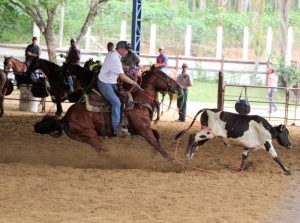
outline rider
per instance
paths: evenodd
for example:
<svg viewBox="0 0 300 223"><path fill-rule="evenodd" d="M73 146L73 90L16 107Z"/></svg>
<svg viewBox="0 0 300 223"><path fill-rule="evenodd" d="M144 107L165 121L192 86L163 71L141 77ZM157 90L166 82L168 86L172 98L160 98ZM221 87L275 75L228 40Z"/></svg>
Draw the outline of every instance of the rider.
<svg viewBox="0 0 300 223"><path fill-rule="evenodd" d="M80 62L80 58L81 54L79 48L77 47L76 40L72 38L70 41L71 46L70 47L67 53L66 62L68 63L75 64L79 64ZM71 92L75 91L74 90L74 85L72 75L68 75L67 77Z"/></svg>
<svg viewBox="0 0 300 223"><path fill-rule="evenodd" d="M129 77L133 76L137 76L138 74L140 59L138 55L132 51L131 45L129 44L128 54L124 57L122 59L123 68L125 72Z"/></svg>
<svg viewBox="0 0 300 223"><path fill-rule="evenodd" d="M159 49L159 56L157 56L156 61L155 67L158 67L162 72L166 74L168 73L168 68L167 70L168 64L168 58L165 54L165 49L162 45Z"/></svg>
<svg viewBox="0 0 300 223"><path fill-rule="evenodd" d="M35 36L33 36L32 39L32 43L28 45L25 51L25 59L26 57L25 63L28 68L34 58L38 58L40 56L41 52L41 50L39 46L38 45L37 37ZM39 79L39 72L38 70L31 72L31 79L34 81L38 79Z"/></svg>
<svg viewBox="0 0 300 223"><path fill-rule="evenodd" d="M121 119L121 103L119 98L116 94L117 86L117 79L119 78L125 82L131 84L137 88L141 90L143 89L137 83L126 76L122 67L121 58L126 56L130 47L127 41L119 41L116 46L116 50L112 51L113 52L107 54L99 74L98 77L98 87L103 96L109 101L112 107L111 110L112 110L111 114L112 122L113 129L116 135L120 137L125 137L129 133L124 132L122 128Z"/></svg>

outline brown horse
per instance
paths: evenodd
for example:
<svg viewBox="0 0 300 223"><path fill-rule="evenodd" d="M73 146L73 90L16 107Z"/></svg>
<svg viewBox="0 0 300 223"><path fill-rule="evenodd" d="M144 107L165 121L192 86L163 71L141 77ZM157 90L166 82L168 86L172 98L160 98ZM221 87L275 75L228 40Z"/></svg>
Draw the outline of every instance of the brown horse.
<svg viewBox="0 0 300 223"><path fill-rule="evenodd" d="M134 103L134 107L130 110L124 111L129 124L129 132L132 134L136 134L142 137L167 159L171 159L168 153L161 147L160 138L158 131L151 128L152 109L155 101L155 94L157 91L166 92L177 93L181 91L181 87L174 80L163 73L156 68L153 68L148 71L144 72L142 76L142 83L141 85L144 90L144 92L137 91L132 93ZM106 136L113 136L113 132L111 122L111 117L110 112L99 112L101 113L89 112L86 110L85 103L78 103L71 106L63 118L59 120L55 117L46 117L35 125L35 132L43 134L50 134L59 137L63 131L71 138L78 141L88 143L94 147L97 152L106 151L102 140L99 136L104 134L100 130L100 125L103 125L103 120L105 120Z"/></svg>
<svg viewBox="0 0 300 223"><path fill-rule="evenodd" d="M27 72L27 65L23 62L22 62L17 59L13 57L4 57L4 70L7 74L11 68L14 72L23 73Z"/></svg>

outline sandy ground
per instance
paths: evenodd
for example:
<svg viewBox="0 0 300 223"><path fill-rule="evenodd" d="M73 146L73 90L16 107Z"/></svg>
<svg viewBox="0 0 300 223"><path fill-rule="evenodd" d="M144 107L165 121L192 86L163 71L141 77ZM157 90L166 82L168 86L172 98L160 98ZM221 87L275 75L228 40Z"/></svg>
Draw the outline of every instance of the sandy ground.
<svg viewBox="0 0 300 223"><path fill-rule="evenodd" d="M89 222L191 222L247 222L251 223L260 222L286 222L293 223L300 222L300 172L299 127L289 127L291 137L294 147L289 152L274 142L275 147L283 160L294 173L288 177L264 150L250 153L249 158L252 164L247 171L239 175L236 167L240 163L242 149L233 147L228 149L217 139L208 142L194 158L191 164L197 166L198 170L187 169L166 161L158 154L141 138L134 136L121 140L115 138L104 140L111 152L111 157L98 156L90 146L73 140L65 136L58 139L33 133L33 124L42 118L43 114L21 112L10 110L0 120L0 222L10 223L17 222ZM173 155L178 148L177 157L181 159L187 140L187 136L177 147L174 137L178 131L185 128L189 123L179 123L172 121L176 118L173 112L164 114L162 121L155 126L162 136L162 145ZM191 132L196 131L196 126Z"/></svg>

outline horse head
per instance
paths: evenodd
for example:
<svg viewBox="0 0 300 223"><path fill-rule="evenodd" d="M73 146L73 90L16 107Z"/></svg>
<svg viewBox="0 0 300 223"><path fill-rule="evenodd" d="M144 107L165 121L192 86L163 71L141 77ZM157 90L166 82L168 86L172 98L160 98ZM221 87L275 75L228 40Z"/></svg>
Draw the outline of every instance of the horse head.
<svg viewBox="0 0 300 223"><path fill-rule="evenodd" d="M12 57L4 57L4 70L6 73L9 72L10 69L12 69L12 64L13 66L12 61Z"/></svg>
<svg viewBox="0 0 300 223"><path fill-rule="evenodd" d="M143 77L143 83L149 84L153 86L157 91L169 93L174 94L180 94L182 90L181 86L173 79L164 73L154 66L152 66L149 71L144 72Z"/></svg>

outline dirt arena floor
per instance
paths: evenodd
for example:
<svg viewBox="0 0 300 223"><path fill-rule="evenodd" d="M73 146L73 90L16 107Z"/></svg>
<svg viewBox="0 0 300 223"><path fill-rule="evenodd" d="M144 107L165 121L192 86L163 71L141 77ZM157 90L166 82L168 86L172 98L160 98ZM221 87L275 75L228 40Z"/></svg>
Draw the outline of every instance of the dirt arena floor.
<svg viewBox="0 0 300 223"><path fill-rule="evenodd" d="M188 169L166 161L158 154L141 138L134 136L122 140L114 138L104 140L111 152L111 157L98 156L90 145L77 142L65 136L57 139L46 135L41 135L33 133L33 126L44 114L13 111L6 111L5 117L0 118L0 222L7 223L22 222L35 223L76 222L80 223L119 222L125 223L140 222L150 223L163 222L179 223L184 222L194 223L204 222L219 223L226 222L253 223L257 222L276 223L286 222L293 223L300 222L300 147L299 127L289 127L293 150L287 151L274 142L275 147L283 160L292 171L292 176L287 176L265 151L250 152L249 159L252 163L247 171L239 175L237 167L241 160L241 148L227 148L218 140L213 140L204 145L202 150L195 156L191 164L197 166L199 170ZM164 114L162 121L155 126L162 136L162 144L173 156L177 146L174 137L178 131L185 128L188 124L173 122L173 115ZM187 136L179 146L177 156L181 159L187 140ZM191 131L196 131L196 127Z"/></svg>

